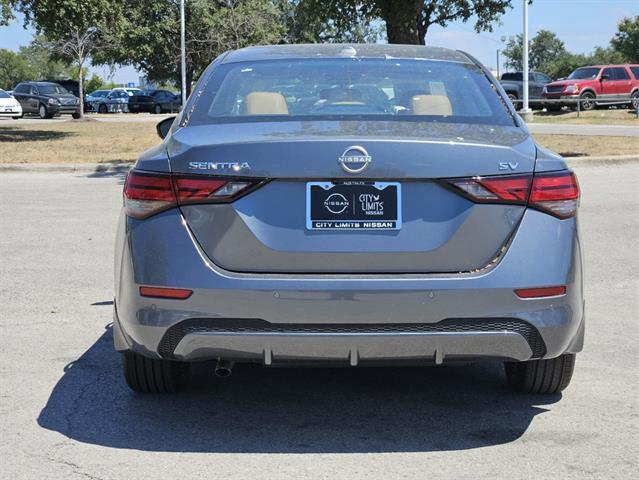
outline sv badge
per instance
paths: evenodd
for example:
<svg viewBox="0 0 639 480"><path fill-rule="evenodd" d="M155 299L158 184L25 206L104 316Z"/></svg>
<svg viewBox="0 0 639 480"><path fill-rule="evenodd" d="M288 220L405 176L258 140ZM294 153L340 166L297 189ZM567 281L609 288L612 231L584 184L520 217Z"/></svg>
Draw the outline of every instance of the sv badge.
<svg viewBox="0 0 639 480"><path fill-rule="evenodd" d="M499 165L499 170L515 170L518 168L519 164L518 162L500 162Z"/></svg>

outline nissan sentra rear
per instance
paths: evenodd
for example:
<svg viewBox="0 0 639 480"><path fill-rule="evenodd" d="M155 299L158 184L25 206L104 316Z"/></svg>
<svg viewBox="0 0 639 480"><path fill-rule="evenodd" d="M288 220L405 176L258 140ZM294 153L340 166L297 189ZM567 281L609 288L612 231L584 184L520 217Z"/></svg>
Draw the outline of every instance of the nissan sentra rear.
<svg viewBox="0 0 639 480"><path fill-rule="evenodd" d="M422 365L491 360L504 361L508 381L515 390L531 393L559 392L570 383L576 353L583 349L584 321L580 245L576 218L580 194L577 179L560 157L537 146L490 73L466 53L434 48L384 45L314 45L247 48L222 55L204 72L183 111L171 124L159 125L164 141L142 155L126 179L116 250L115 346L123 354L125 379L136 392L172 392L186 387L191 362L213 361L218 375L229 375L235 363L251 362L269 366L323 365L352 367L401 364Z"/></svg>

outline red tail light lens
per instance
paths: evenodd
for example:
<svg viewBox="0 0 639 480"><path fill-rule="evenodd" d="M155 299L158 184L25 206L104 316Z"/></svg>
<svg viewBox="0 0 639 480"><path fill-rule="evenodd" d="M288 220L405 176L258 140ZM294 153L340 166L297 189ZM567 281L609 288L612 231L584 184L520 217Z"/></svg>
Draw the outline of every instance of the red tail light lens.
<svg viewBox="0 0 639 480"><path fill-rule="evenodd" d="M186 177L176 176L173 180L178 199L179 204L210 202L222 202L231 200L236 198L250 189L255 186L258 182L250 181L200 177Z"/></svg>
<svg viewBox="0 0 639 480"><path fill-rule="evenodd" d="M568 218L575 215L579 204L580 193L578 184L575 174L570 171L558 171L560 172L539 173L534 175L512 175L489 177L479 177L448 180L448 183L462 191L465 196L476 202L483 203L501 203L527 205L532 208L541 210L563 219Z"/></svg>
<svg viewBox="0 0 639 480"><path fill-rule="evenodd" d="M531 207L546 211L560 218L568 218L575 215L579 205L580 195L580 191L577 179L575 175L572 171L564 171L562 172L553 172L540 174L536 174L534 178L529 203Z"/></svg>
<svg viewBox="0 0 639 480"><path fill-rule="evenodd" d="M525 204L527 200L533 175L522 175L512 176L508 176L490 177L477 177L470 179L457 179L451 180L452 184L463 191L476 201L493 203L498 202Z"/></svg>
<svg viewBox="0 0 639 480"><path fill-rule="evenodd" d="M171 178L169 174L145 173L131 170L127 177L124 188L124 210L127 215L131 217L141 219L177 205L177 201L172 187Z"/></svg>
<svg viewBox="0 0 639 480"><path fill-rule="evenodd" d="M185 204L226 202L234 200L258 185L260 181L236 179L223 179L214 177L198 176L200 177L174 175L159 173L149 173L132 170L127 177L124 188L124 209L126 214L131 217L140 219L145 218L170 208Z"/></svg>

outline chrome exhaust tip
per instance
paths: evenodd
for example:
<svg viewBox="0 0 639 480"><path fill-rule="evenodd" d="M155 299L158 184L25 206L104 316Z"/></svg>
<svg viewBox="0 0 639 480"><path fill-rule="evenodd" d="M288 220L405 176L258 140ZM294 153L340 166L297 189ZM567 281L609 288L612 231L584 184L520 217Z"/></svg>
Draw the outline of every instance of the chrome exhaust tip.
<svg viewBox="0 0 639 480"><path fill-rule="evenodd" d="M214 372L216 376L221 377L228 377L232 374L233 362L227 360L219 359L216 365Z"/></svg>

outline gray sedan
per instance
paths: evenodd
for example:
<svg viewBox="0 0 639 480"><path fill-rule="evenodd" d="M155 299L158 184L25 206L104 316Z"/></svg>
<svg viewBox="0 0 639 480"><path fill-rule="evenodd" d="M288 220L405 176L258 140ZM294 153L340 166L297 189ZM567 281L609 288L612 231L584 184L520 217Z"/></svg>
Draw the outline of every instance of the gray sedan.
<svg viewBox="0 0 639 480"><path fill-rule="evenodd" d="M314 45L254 47L223 54L207 68L180 116L157 125L164 142L142 154L127 178L117 236L114 336L116 350L122 353L125 379L135 392L172 392L186 387L191 362L215 361L217 375L229 375L235 362L255 362L265 366L330 365L349 367L403 364L421 365L498 359L504 362L507 380L515 390L530 393L556 393L568 386L585 335L581 249L576 218L580 195L577 179L560 156L537 146L493 76L470 55L447 49L391 45Z"/></svg>

